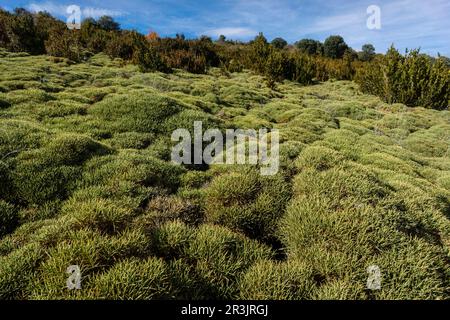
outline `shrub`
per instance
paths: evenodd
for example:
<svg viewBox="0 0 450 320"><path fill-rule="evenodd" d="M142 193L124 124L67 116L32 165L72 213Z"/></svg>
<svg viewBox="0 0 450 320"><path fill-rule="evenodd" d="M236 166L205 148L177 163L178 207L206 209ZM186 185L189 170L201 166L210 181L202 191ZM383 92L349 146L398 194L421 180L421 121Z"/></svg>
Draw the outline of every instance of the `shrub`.
<svg viewBox="0 0 450 320"><path fill-rule="evenodd" d="M105 145L95 141L88 137L80 135L70 134L64 134L57 137L47 145L43 154L44 160L54 164L69 165L79 165L94 156L99 156L108 154L113 151Z"/></svg>
<svg viewBox="0 0 450 320"><path fill-rule="evenodd" d="M132 220L134 213L127 209L122 207L113 201L102 199L91 199L93 200L81 201L70 201L63 206L62 211L63 214L69 214L73 220L73 225L78 228L91 228L100 232L108 234L116 234L126 228L128 223Z"/></svg>
<svg viewBox="0 0 450 320"><path fill-rule="evenodd" d="M78 32L73 30L61 29L54 29L50 31L48 40L45 41L46 52L50 55L58 57L62 57L66 58L75 62L80 62L88 58L89 54L84 48L81 42L80 36Z"/></svg>
<svg viewBox="0 0 450 320"><path fill-rule="evenodd" d="M309 146L302 151L300 155L295 162L295 165L298 169L311 168L315 169L319 171L327 170L333 167L340 165L346 159L343 155L338 152L328 148L319 146Z"/></svg>
<svg viewBox="0 0 450 320"><path fill-rule="evenodd" d="M302 39L295 44L297 48L301 51L310 55L322 55L323 53L323 44L319 41L311 39Z"/></svg>
<svg viewBox="0 0 450 320"><path fill-rule="evenodd" d="M387 103L403 103L409 106L421 106L440 110L447 109L450 98L450 77L447 66L443 59L439 58L433 62L429 57L419 54L419 50L413 50L403 56L392 46L382 58L376 59L365 67L359 68L356 79L360 86L362 91L379 96Z"/></svg>
<svg viewBox="0 0 450 320"><path fill-rule="evenodd" d="M173 222L168 222L152 230L152 247L155 254L168 260L171 259L178 259L184 257L190 246L195 234L195 230L179 221L171 221Z"/></svg>
<svg viewBox="0 0 450 320"><path fill-rule="evenodd" d="M287 41L282 38L278 38L280 37L273 39L271 43L273 47L278 48L276 49L281 49L285 48L288 44Z"/></svg>

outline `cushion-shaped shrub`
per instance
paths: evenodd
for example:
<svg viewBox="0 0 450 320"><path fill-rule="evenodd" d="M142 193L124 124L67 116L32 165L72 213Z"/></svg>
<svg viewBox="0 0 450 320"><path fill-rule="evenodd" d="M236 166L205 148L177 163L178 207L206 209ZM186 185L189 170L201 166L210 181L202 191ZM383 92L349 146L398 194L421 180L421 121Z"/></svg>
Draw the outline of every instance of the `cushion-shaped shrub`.
<svg viewBox="0 0 450 320"><path fill-rule="evenodd" d="M250 237L265 240L272 239L277 226L278 218L283 214L284 208L290 196L290 189L289 185L280 174L273 176L261 176L259 172L253 168L244 167L238 170L221 175L215 178L208 187L206 191L205 204L206 217L208 221L215 223L221 224L237 231L243 232Z"/></svg>
<svg viewBox="0 0 450 320"><path fill-rule="evenodd" d="M95 104L89 109L89 113L104 120L111 121L117 121L120 128L127 131L162 133L166 132L164 122L166 119L182 110L184 108L175 100L155 93L137 92L132 93L108 96L103 100Z"/></svg>
<svg viewBox="0 0 450 320"><path fill-rule="evenodd" d="M320 171L329 169L342 163L346 159L343 155L336 151L332 149L326 147L318 146L309 146L302 151L300 155L295 162L295 166L300 170L307 168L312 168Z"/></svg>

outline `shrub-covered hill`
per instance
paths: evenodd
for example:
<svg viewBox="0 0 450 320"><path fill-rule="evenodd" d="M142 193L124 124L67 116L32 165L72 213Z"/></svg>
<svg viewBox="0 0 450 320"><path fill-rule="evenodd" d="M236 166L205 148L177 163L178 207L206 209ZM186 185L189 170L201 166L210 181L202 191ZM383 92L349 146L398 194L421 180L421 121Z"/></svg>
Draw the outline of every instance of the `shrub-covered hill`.
<svg viewBox="0 0 450 320"><path fill-rule="evenodd" d="M0 299L437 299L448 299L450 284L449 252L450 240L450 112L386 104L376 97L362 94L353 82L331 82L305 87L286 81L273 91L266 87L262 78L246 72L226 75L213 68L205 75L195 75L180 71L171 74L139 72L135 67L99 54L80 64L72 64L63 59L1 52L0 60ZM279 128L281 135L281 170L276 176L260 176L258 168L243 166L182 167L170 163L171 133L175 128L191 128L195 120L202 120L205 128ZM82 271L82 290L69 291L66 287L67 267L78 264ZM382 290L367 291L368 266L381 268Z"/></svg>

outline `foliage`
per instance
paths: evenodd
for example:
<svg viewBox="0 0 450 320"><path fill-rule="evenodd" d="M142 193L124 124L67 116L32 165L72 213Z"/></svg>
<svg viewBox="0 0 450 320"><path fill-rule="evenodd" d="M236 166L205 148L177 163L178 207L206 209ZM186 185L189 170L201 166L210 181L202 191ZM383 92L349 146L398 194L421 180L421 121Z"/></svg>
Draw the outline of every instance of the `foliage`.
<svg viewBox="0 0 450 320"><path fill-rule="evenodd" d="M362 91L380 96L383 100L389 103L403 103L409 106L421 106L440 110L448 108L450 99L450 75L448 69L443 60L438 58L434 61L425 56L420 54L418 50L407 52L405 56L401 55L394 47L391 47L385 56L376 59L364 68L359 68L356 80L359 84Z"/></svg>

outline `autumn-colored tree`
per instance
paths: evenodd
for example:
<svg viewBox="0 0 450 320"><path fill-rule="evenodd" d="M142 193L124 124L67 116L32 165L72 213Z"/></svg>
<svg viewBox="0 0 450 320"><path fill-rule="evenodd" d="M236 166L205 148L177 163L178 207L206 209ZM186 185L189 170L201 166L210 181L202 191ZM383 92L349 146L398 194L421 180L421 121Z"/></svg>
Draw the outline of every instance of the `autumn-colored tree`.
<svg viewBox="0 0 450 320"><path fill-rule="evenodd" d="M147 40L152 41L154 41L161 38L159 36L155 31L150 31L147 35L147 37L146 35Z"/></svg>

